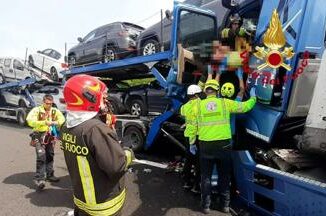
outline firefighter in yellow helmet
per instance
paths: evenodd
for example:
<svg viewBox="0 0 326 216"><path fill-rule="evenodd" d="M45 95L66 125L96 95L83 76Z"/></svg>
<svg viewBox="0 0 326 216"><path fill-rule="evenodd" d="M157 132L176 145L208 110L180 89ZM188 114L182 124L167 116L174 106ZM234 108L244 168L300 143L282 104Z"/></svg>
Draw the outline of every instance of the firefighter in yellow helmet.
<svg viewBox="0 0 326 216"><path fill-rule="evenodd" d="M88 75L75 75L67 81L64 87L64 97L67 104L67 118L66 122L62 128L61 137L61 148L64 152L65 159L72 183L73 189L75 210L74 215L120 215L126 196L126 191L124 183L124 176L127 169L133 158L133 154L131 150L122 148L119 144L117 134L100 119L101 110L106 109L105 104L105 100L107 96L107 88L105 84L96 78Z"/></svg>
<svg viewBox="0 0 326 216"><path fill-rule="evenodd" d="M252 109L256 102L256 96L254 87L250 91L250 99L244 102L239 102L223 98L218 98L219 85L216 80L212 79L207 81L204 88L207 98L200 101L199 110L197 115L198 123L198 134L200 153L201 185L202 192L201 203L204 213L209 213L211 201L210 197L211 193L211 178L214 164L217 164L218 178L218 182L220 198L221 211L226 213L229 212L230 194L230 178L232 167L230 142L231 138L230 117L230 113L243 113Z"/></svg>

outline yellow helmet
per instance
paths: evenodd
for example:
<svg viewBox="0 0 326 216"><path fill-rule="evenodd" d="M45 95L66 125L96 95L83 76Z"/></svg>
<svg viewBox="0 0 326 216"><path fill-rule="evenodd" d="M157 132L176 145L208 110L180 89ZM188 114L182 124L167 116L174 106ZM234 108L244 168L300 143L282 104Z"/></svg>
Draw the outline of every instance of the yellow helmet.
<svg viewBox="0 0 326 216"><path fill-rule="evenodd" d="M219 86L218 82L214 79L210 79L212 80L208 80L205 84L204 90L205 92L207 88L211 88L217 91L219 90Z"/></svg>
<svg viewBox="0 0 326 216"><path fill-rule="evenodd" d="M235 89L233 84L229 82L227 82L223 84L221 88L221 95L224 97L230 98L234 95Z"/></svg>

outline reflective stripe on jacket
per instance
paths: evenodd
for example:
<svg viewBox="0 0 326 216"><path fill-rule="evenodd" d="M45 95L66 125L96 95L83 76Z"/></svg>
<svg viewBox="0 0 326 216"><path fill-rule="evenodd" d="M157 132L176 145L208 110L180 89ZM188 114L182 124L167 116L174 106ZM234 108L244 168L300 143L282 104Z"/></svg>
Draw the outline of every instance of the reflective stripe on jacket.
<svg viewBox="0 0 326 216"><path fill-rule="evenodd" d="M42 104L41 106L35 107L29 112L26 118L26 120L29 126L33 128L33 131L40 132L44 132L49 131L49 127L50 126L46 125L46 121L57 121L59 125L59 127L64 123L65 119L65 118L61 112L56 108L52 107L50 111L46 112Z"/></svg>
<svg viewBox="0 0 326 216"><path fill-rule="evenodd" d="M198 117L199 140L204 141L208 141L225 140L231 138L230 117L230 113L243 113L248 111L252 109L256 102L256 97L252 97L245 102L239 102L223 98L218 98L214 95L210 95L205 99L200 102L199 119Z"/></svg>
<svg viewBox="0 0 326 216"><path fill-rule="evenodd" d="M200 98L196 98L196 99L189 100L187 103L182 106L180 110L180 114L183 116L185 116L186 126L184 133L185 138L186 137L189 137L190 143L191 144L193 144L195 140L197 133L197 119L200 101L201 101Z"/></svg>
<svg viewBox="0 0 326 216"><path fill-rule="evenodd" d="M119 142L116 133L96 116L92 119L86 121L72 128L68 128L64 124L61 134L61 148L64 152L65 159L72 182L74 197L74 203L80 210L90 215L114 215L120 211L125 201L126 193L124 182L124 176L128 163L128 159Z"/></svg>

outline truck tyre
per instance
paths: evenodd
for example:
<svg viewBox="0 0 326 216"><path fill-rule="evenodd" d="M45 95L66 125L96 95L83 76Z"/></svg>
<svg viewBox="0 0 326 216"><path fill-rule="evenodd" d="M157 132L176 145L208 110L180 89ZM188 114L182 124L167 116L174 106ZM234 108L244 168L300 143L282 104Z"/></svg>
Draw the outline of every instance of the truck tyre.
<svg viewBox="0 0 326 216"><path fill-rule="evenodd" d="M143 102L143 101L136 99L134 101L133 99L131 103L130 104L130 114L133 115L138 116L142 116L147 115L147 108Z"/></svg>
<svg viewBox="0 0 326 216"><path fill-rule="evenodd" d="M130 140L130 142L129 144L125 146L130 148L135 152L139 152L143 149L144 143L145 138L143 133L140 129L135 126L130 126L126 128L124 133L124 137L128 137L128 140ZM124 146L126 144L125 142Z"/></svg>
<svg viewBox="0 0 326 216"><path fill-rule="evenodd" d="M26 111L24 109L20 109L19 111L18 109L17 117L17 121L20 126L25 126L26 124Z"/></svg>
<svg viewBox="0 0 326 216"><path fill-rule="evenodd" d="M145 57L145 55L149 55L159 52L159 45L158 41L157 41L153 39L150 39L146 41L144 43L143 42L142 53Z"/></svg>

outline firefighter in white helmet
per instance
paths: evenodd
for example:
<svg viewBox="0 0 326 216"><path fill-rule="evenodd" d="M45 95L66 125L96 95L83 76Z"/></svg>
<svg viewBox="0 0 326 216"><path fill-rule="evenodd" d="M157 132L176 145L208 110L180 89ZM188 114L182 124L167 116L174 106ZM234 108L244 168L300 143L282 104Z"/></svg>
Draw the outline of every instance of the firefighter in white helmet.
<svg viewBox="0 0 326 216"><path fill-rule="evenodd" d="M195 193L200 193L200 178L199 161L197 149L198 149L197 134L197 119L194 117L198 114L196 112L198 111L200 100L200 96L202 89L197 85L190 85L187 90L187 94L189 101L181 107L181 115L185 117L185 128L184 135L189 141L189 147L186 153L186 159L184 168L184 172L183 172L185 180L184 188L187 189L193 188L190 190ZM194 183L191 182L192 179L191 170L193 164L195 168L195 174Z"/></svg>

